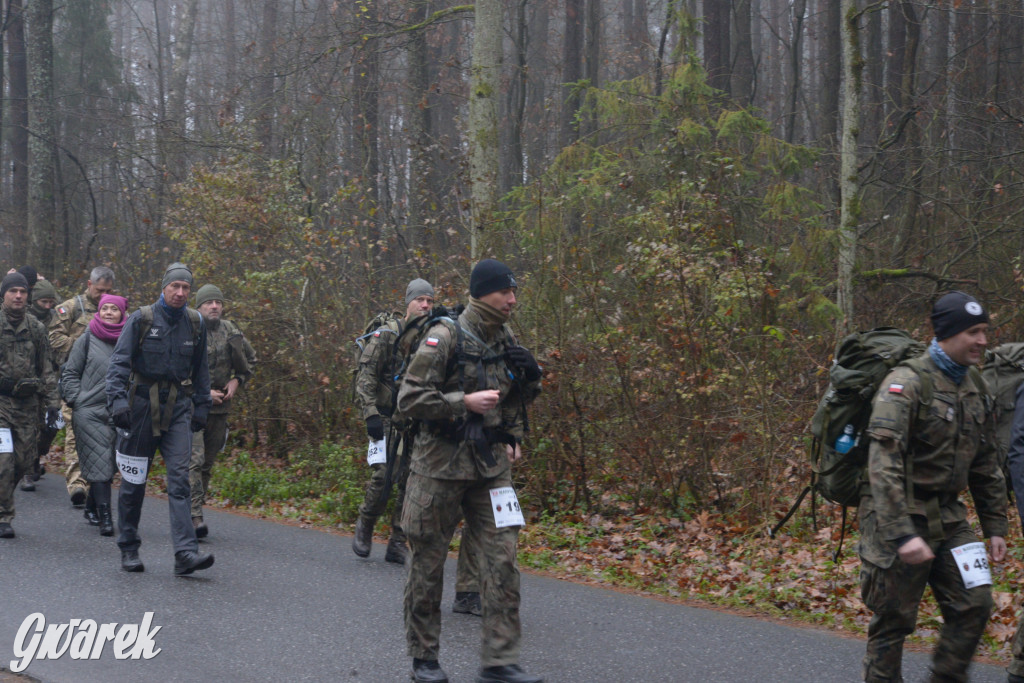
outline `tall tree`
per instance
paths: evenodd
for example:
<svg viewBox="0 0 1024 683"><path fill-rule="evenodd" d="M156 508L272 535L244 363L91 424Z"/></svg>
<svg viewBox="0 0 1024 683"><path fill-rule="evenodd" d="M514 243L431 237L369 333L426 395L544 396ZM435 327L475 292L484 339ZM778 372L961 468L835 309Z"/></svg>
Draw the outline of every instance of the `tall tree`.
<svg viewBox="0 0 1024 683"><path fill-rule="evenodd" d="M731 3L720 0L703 0L704 24L704 62L709 84L713 87L728 93L730 89L731 55L730 38L730 7Z"/></svg>
<svg viewBox="0 0 1024 683"><path fill-rule="evenodd" d="M854 293L853 289L854 271L858 244L861 212L861 186L858 172L857 151L857 139L860 119L862 70L863 65L860 42L859 14L857 10L857 0L841 0L840 7L842 17L843 91L843 108L840 156L840 194L841 198L837 286L837 302L841 317L837 325L837 335L842 336L849 333L854 324Z"/></svg>
<svg viewBox="0 0 1024 683"><path fill-rule="evenodd" d="M57 272L58 243L63 246L62 235L57 226L55 201L56 155L56 117L53 93L53 0L30 0L27 15L28 41L27 57L29 68L29 185L28 228L30 239L30 259L41 272L52 273Z"/></svg>
<svg viewBox="0 0 1024 683"><path fill-rule="evenodd" d="M584 0L565 0L565 27L563 37L562 64L562 81L563 95L559 143L563 148L575 142L579 133L576 123L576 117L582 102L578 85L583 76L584 16Z"/></svg>
<svg viewBox="0 0 1024 683"><path fill-rule="evenodd" d="M749 106L752 102L754 94L755 72L755 66L752 42L753 38L751 10L751 0L735 0L733 6L736 41L736 54L731 83L731 90L733 98L742 106Z"/></svg>
<svg viewBox="0 0 1024 683"><path fill-rule="evenodd" d="M11 235L25 235L28 229L29 146L28 81L25 34L25 16L22 0L9 0L8 48L9 52L9 106L11 162L12 175L11 188ZM13 239L13 255L15 263L28 262L28 251L26 241L22 239Z"/></svg>
<svg viewBox="0 0 1024 683"><path fill-rule="evenodd" d="M498 104L502 58L502 8L500 0L476 0L470 88L468 136L470 149L471 217L471 257L475 260L479 255L479 235L493 219L499 154L498 139Z"/></svg>

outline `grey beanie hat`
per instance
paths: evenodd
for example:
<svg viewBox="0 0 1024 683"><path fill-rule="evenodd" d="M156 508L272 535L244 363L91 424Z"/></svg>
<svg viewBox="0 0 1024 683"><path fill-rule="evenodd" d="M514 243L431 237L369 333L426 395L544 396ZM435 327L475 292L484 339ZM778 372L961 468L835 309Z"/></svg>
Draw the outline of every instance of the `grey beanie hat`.
<svg viewBox="0 0 1024 683"><path fill-rule="evenodd" d="M41 299L48 298L54 299L56 302L58 299L58 295L56 289L48 280L40 279L32 290L32 296L31 298L33 303Z"/></svg>
<svg viewBox="0 0 1024 683"><path fill-rule="evenodd" d="M196 295L196 306L197 308L206 302L213 300L224 302L225 298L220 288L215 285L209 283L201 286Z"/></svg>
<svg viewBox="0 0 1024 683"><path fill-rule="evenodd" d="M418 278L410 281L406 289L405 302L407 306L414 300L421 296L427 296L434 297L434 289L430 283L423 279Z"/></svg>
<svg viewBox="0 0 1024 683"><path fill-rule="evenodd" d="M173 282L181 281L187 282L191 287L193 283L193 275L191 270L185 265L179 262L174 262L166 270L162 279L161 288L166 287Z"/></svg>

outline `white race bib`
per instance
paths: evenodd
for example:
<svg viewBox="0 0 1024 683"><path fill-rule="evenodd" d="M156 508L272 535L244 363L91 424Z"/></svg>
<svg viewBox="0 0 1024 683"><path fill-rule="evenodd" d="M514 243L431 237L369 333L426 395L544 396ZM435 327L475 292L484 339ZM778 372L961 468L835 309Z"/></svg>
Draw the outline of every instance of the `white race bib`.
<svg viewBox="0 0 1024 683"><path fill-rule="evenodd" d="M387 464L386 438L383 438L377 441L370 441L367 453L367 463L370 465Z"/></svg>
<svg viewBox="0 0 1024 683"><path fill-rule="evenodd" d="M14 447L11 429L9 428L0 428L0 453L14 453Z"/></svg>
<svg viewBox="0 0 1024 683"><path fill-rule="evenodd" d="M116 452L116 461L123 479L130 483L137 485L145 484L148 472L148 467L149 461L146 457L126 455L120 452Z"/></svg>
<svg viewBox="0 0 1024 683"><path fill-rule="evenodd" d="M55 425L55 429L58 430L63 429L66 425L65 419L61 413L58 413L57 419Z"/></svg>
<svg viewBox="0 0 1024 683"><path fill-rule="evenodd" d="M979 586L992 584L991 574L985 544L981 542L973 542L952 549L951 552L963 579L965 587L969 589Z"/></svg>
<svg viewBox="0 0 1024 683"><path fill-rule="evenodd" d="M521 510L520 505L513 486L490 489L491 502L496 528L515 526L525 526L525 520Z"/></svg>

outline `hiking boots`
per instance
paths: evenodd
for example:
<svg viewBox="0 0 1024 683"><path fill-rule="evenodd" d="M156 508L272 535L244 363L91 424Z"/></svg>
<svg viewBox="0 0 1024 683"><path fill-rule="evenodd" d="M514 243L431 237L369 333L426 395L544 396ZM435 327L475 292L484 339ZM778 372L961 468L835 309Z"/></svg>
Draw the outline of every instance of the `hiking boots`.
<svg viewBox="0 0 1024 683"><path fill-rule="evenodd" d="M447 675L436 660L425 660L414 658L411 675L411 679L417 683L448 683L448 679Z"/></svg>
<svg viewBox="0 0 1024 683"><path fill-rule="evenodd" d="M186 550L184 551L179 551L175 553L175 562L174 573L179 576L192 574L195 570L203 570L208 568L214 564L214 557L212 554L195 551Z"/></svg>
<svg viewBox="0 0 1024 683"><path fill-rule="evenodd" d="M98 526L100 523L96 510L86 507L84 511L83 516L89 525L94 526Z"/></svg>
<svg viewBox="0 0 1024 683"><path fill-rule="evenodd" d="M502 666L484 667L476 678L477 683L543 683L543 678L528 674L517 665L506 665Z"/></svg>
<svg viewBox="0 0 1024 683"><path fill-rule="evenodd" d="M360 557L365 558L369 556L372 547L373 529L375 520L371 520L361 515L360 515L357 521L352 542L352 549L355 554Z"/></svg>
<svg viewBox="0 0 1024 683"><path fill-rule="evenodd" d="M30 492L36 490L35 480L31 474L26 474L23 478L21 483L19 487L21 491L26 491Z"/></svg>
<svg viewBox="0 0 1024 683"><path fill-rule="evenodd" d="M389 539L385 556L385 561L397 564L404 565L407 557L407 549L404 539L392 535Z"/></svg>
<svg viewBox="0 0 1024 683"><path fill-rule="evenodd" d="M101 536L109 537L113 535L114 531L114 527L112 519L112 513L110 505L99 504L97 507L96 515L98 519L99 532Z"/></svg>
<svg viewBox="0 0 1024 683"><path fill-rule="evenodd" d="M197 539L208 537L209 530L203 519L200 515L199 517L192 517L192 521Z"/></svg>
<svg viewBox="0 0 1024 683"><path fill-rule="evenodd" d="M123 549L121 552L121 568L127 572L144 572L144 566L139 556L137 549Z"/></svg>
<svg viewBox="0 0 1024 683"><path fill-rule="evenodd" d="M452 607L453 612L458 613L470 614L476 616L482 616L482 606L481 597L479 592L457 592Z"/></svg>
<svg viewBox="0 0 1024 683"><path fill-rule="evenodd" d="M5 522L0 522L0 538L14 538L15 536L14 530L10 524Z"/></svg>

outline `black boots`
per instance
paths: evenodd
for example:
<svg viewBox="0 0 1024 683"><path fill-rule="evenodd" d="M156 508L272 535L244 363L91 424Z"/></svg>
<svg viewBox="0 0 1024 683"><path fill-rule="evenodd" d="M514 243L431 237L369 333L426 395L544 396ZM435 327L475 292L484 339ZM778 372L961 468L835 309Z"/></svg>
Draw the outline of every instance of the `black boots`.
<svg viewBox="0 0 1024 683"><path fill-rule="evenodd" d="M352 550L358 556L364 558L368 557L372 548L373 529L375 521L360 515L356 524L352 544Z"/></svg>
<svg viewBox="0 0 1024 683"><path fill-rule="evenodd" d="M543 683L543 678L530 675L524 671L517 665L506 665L502 666L495 666L483 668L476 678L477 683Z"/></svg>
<svg viewBox="0 0 1024 683"><path fill-rule="evenodd" d="M426 660L414 658L411 675L412 680L418 683L448 683L449 678L436 660Z"/></svg>
<svg viewBox="0 0 1024 683"><path fill-rule="evenodd" d="M90 524L95 524L99 526L100 536L112 536L114 531L111 506L111 484L108 480L103 482L90 482L89 499L86 511L88 520L89 506L94 507L95 523L90 520Z"/></svg>
<svg viewBox="0 0 1024 683"><path fill-rule="evenodd" d="M208 568L214 564L214 557L212 554L195 551L186 550L184 551L179 551L175 553L175 562L174 573L179 576L192 574L195 570L203 570Z"/></svg>
<svg viewBox="0 0 1024 683"><path fill-rule="evenodd" d="M137 549L123 549L121 552L121 566L124 571L129 572L144 572L144 566L139 556Z"/></svg>
<svg viewBox="0 0 1024 683"><path fill-rule="evenodd" d="M407 557L407 550L405 541L403 536L392 533L387 546L385 557L386 562L404 565Z"/></svg>
<svg viewBox="0 0 1024 683"><path fill-rule="evenodd" d="M457 592L452 607L453 612L458 613L470 614L476 616L482 616L482 607L481 596L479 592Z"/></svg>
<svg viewBox="0 0 1024 683"><path fill-rule="evenodd" d="M96 502L92 488L90 487L88 492L85 497L84 501L85 505L85 509L83 515L88 524L92 526L99 526L99 520L96 508Z"/></svg>

